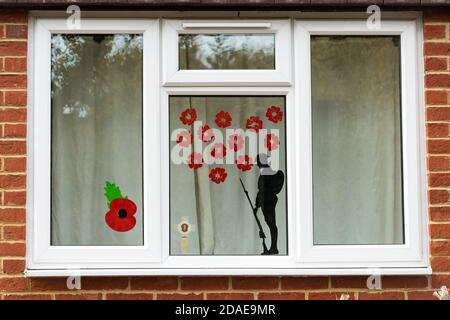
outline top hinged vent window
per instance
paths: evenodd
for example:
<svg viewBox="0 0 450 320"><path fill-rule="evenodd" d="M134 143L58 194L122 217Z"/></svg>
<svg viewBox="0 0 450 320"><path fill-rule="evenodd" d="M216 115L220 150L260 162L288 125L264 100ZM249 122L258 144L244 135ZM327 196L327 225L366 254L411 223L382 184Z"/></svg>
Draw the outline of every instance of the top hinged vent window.
<svg viewBox="0 0 450 320"><path fill-rule="evenodd" d="M164 86L181 85L289 85L291 81L290 55L291 31L289 20L275 20L260 22L261 21L246 20L237 22L215 20L190 21L178 20L165 20L163 27L163 49L164 65L163 82Z"/></svg>

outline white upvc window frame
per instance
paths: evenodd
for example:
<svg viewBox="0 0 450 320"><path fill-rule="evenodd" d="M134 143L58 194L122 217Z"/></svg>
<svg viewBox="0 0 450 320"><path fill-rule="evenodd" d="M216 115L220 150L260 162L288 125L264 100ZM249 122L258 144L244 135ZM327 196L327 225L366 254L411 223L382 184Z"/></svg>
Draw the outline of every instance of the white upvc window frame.
<svg viewBox="0 0 450 320"><path fill-rule="evenodd" d="M423 60L420 50L422 44L420 19L382 21L380 30L367 30L365 20L304 20L282 19L247 20L241 19L194 20L190 19L107 19L83 18L81 29L67 30L65 19L31 19L29 55L30 91L28 134L27 228L27 274L31 276L54 276L74 273L82 275L320 275L347 274L428 274L432 271L428 266L427 200L425 166L425 124L422 103L423 84L421 80ZM143 98L144 138L143 142L144 162L144 246L78 247L50 247L50 33L108 33L123 32L144 34L144 69ZM403 155L404 189L405 245L362 246L313 246L312 219L311 99L309 38L311 34L401 35ZM288 256L170 256L169 191L170 138L169 133L169 95L269 95L286 96L286 142L287 182ZM276 30L276 60L283 53L283 61L276 63L276 70L178 70L178 32L186 30L196 33L247 33L259 30Z"/></svg>
<svg viewBox="0 0 450 320"><path fill-rule="evenodd" d="M28 134L27 209L28 213L27 244L27 269L127 268L147 267L161 260L160 230L159 225L160 191L158 186L160 179L159 172L160 158L152 156L152 150L158 150L160 132L158 118L159 109L153 107L160 93L156 90L159 81L157 77L152 77L154 70L158 70L159 62L158 48L154 45L159 40L159 24L157 20L115 19L83 19L80 29L71 30L67 27L65 19L32 19L33 43L29 50L29 56L33 58L30 64L33 77L29 111ZM147 88L143 92L143 188L144 213L143 237L144 244L140 246L51 246L51 99L51 35L57 33L77 34L108 33L134 33L143 35L143 88Z"/></svg>
<svg viewBox="0 0 450 320"><path fill-rule="evenodd" d="M425 127L424 109L421 102L423 89L419 75L423 74L420 41L421 28L417 20L395 21L382 21L379 29L368 29L366 20L296 20L295 25L296 103L300 111L296 120L296 135L301 140L297 176L297 198L300 205L297 210L303 213L298 216L297 259L304 265L310 267L326 267L331 264L341 268L366 267L378 268L385 267L424 267L428 265L426 214L427 195L426 188ZM311 75L310 38L314 35L358 35L362 36L379 35L400 35L401 67L401 100L403 193L404 245L313 245L313 207L312 162Z"/></svg>
<svg viewBox="0 0 450 320"><path fill-rule="evenodd" d="M163 19L162 46L163 57L169 62L163 64L163 86L170 86L251 86L283 86L291 84L292 79L291 54L291 19L243 20L195 20ZM179 70L179 49L178 42L179 34L275 34L275 70L221 70L217 69L199 70Z"/></svg>

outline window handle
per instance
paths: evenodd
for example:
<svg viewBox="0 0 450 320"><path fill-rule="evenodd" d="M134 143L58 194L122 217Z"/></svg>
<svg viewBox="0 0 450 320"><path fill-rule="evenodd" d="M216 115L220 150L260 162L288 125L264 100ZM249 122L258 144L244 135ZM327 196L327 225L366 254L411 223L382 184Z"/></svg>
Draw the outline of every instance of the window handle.
<svg viewBox="0 0 450 320"><path fill-rule="evenodd" d="M187 22L182 24L182 29L188 29L211 28L229 28L233 29L237 28L258 29L267 29L271 27L271 22Z"/></svg>

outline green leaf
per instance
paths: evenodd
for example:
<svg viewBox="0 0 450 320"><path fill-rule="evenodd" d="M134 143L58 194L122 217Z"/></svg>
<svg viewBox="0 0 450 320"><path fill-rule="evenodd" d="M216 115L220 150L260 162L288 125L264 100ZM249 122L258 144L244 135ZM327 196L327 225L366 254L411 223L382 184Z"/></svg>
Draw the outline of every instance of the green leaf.
<svg viewBox="0 0 450 320"><path fill-rule="evenodd" d="M118 198L124 198L121 192L119 187L116 184L106 181L105 188L104 186L105 194L104 194L106 197L108 202L107 203L108 207L110 206L110 202Z"/></svg>

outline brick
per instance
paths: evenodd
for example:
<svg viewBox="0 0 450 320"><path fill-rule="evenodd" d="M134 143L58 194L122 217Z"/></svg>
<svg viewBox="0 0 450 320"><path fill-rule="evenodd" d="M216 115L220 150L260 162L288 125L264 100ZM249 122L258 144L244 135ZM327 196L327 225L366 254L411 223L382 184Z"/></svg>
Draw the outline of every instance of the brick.
<svg viewBox="0 0 450 320"><path fill-rule="evenodd" d="M232 288L240 290L259 290L278 289L279 283L279 277L232 277Z"/></svg>
<svg viewBox="0 0 450 320"><path fill-rule="evenodd" d="M128 293L110 293L106 294L106 300L153 300L154 298L154 294L152 293L130 293L126 292Z"/></svg>
<svg viewBox="0 0 450 320"><path fill-rule="evenodd" d="M446 91L426 91L426 103L432 105L434 105L447 104L448 100L448 95Z"/></svg>
<svg viewBox="0 0 450 320"><path fill-rule="evenodd" d="M180 279L180 281L182 290L227 290L229 287L229 277L184 277Z"/></svg>
<svg viewBox="0 0 450 320"><path fill-rule="evenodd" d="M22 188L26 186L26 178L25 176L15 175L0 175L0 188Z"/></svg>
<svg viewBox="0 0 450 320"><path fill-rule="evenodd" d="M3 200L3 204L6 205L18 206L22 206L26 204L26 192L24 191L5 191L4 193Z"/></svg>
<svg viewBox="0 0 450 320"><path fill-rule="evenodd" d="M26 110L24 109L18 109L9 108L5 109L0 109L0 122L22 122L26 121Z"/></svg>
<svg viewBox="0 0 450 320"><path fill-rule="evenodd" d="M441 11L426 11L424 15L424 22L448 22L450 18L450 13L444 10L439 10Z"/></svg>
<svg viewBox="0 0 450 320"><path fill-rule="evenodd" d="M449 201L449 192L446 190L430 190L429 193L429 200L431 204L445 203ZM6 197L6 192L5 195Z"/></svg>
<svg viewBox="0 0 450 320"><path fill-rule="evenodd" d="M25 209L17 208L0 208L0 222L7 223L24 223L25 221Z"/></svg>
<svg viewBox="0 0 450 320"><path fill-rule="evenodd" d="M349 294L351 300L354 300L354 296L352 293L348 292L339 291L337 292L309 292L308 295L308 300L339 300L342 294Z"/></svg>
<svg viewBox="0 0 450 320"><path fill-rule="evenodd" d="M178 289L178 277L133 277L130 282L132 290L173 290Z"/></svg>
<svg viewBox="0 0 450 320"><path fill-rule="evenodd" d="M450 270L450 257L431 257L431 267L434 272L449 272Z"/></svg>
<svg viewBox="0 0 450 320"><path fill-rule="evenodd" d="M19 73L20 72L26 72L27 70L27 60L26 58L6 57L4 59L4 63L5 67L4 68L6 72L15 72ZM435 62L431 61L430 63L431 67L439 67L439 65L442 65L442 62Z"/></svg>
<svg viewBox="0 0 450 320"><path fill-rule="evenodd" d="M329 277L281 277L281 288L285 290L305 290L324 289L328 288Z"/></svg>
<svg viewBox="0 0 450 320"><path fill-rule="evenodd" d="M435 256L438 255L446 255L450 256L450 241L431 241L430 244L430 253Z"/></svg>
<svg viewBox="0 0 450 320"><path fill-rule="evenodd" d="M429 156L428 159L428 170L433 171L442 171L449 170L450 168L450 159L449 157L441 156Z"/></svg>
<svg viewBox="0 0 450 320"><path fill-rule="evenodd" d="M25 269L25 262L24 260L12 259L4 259L3 262L3 272L7 274L16 274L23 273Z"/></svg>
<svg viewBox="0 0 450 320"><path fill-rule="evenodd" d="M4 300L51 300L52 298L53 297L49 294L24 294L20 295L16 294L7 294L9 295L4 295Z"/></svg>
<svg viewBox="0 0 450 320"><path fill-rule="evenodd" d="M81 281L81 285L83 290L115 290L126 289L128 286L128 277L83 277Z"/></svg>
<svg viewBox="0 0 450 320"><path fill-rule="evenodd" d="M381 281L382 289L407 289L411 288L415 289L420 288L426 288L428 285L428 278L425 276L383 276Z"/></svg>
<svg viewBox="0 0 450 320"><path fill-rule="evenodd" d="M434 154L443 154L450 153L450 140L429 140L427 144L428 146L428 152Z"/></svg>
<svg viewBox="0 0 450 320"><path fill-rule="evenodd" d="M430 234L431 238L435 239L446 238L444 239L450 238L450 224L431 224L430 227Z"/></svg>
<svg viewBox="0 0 450 320"><path fill-rule="evenodd" d="M16 10L2 10L2 12L0 12L0 22L3 23L9 23L7 22L16 23L26 23L28 20L28 16L26 11Z"/></svg>
<svg viewBox="0 0 450 320"><path fill-rule="evenodd" d="M450 288L450 275L441 275L433 274L431 277L432 281L431 282L432 288L437 289L438 289L442 286L447 286L447 288Z"/></svg>
<svg viewBox="0 0 450 320"><path fill-rule="evenodd" d="M430 75L426 75L425 78L426 87L431 88L437 88L442 87L447 88L445 87L450 87L450 75L448 74L434 74ZM450 48L450 43L449 46Z"/></svg>
<svg viewBox="0 0 450 320"><path fill-rule="evenodd" d="M8 138L26 138L26 125L24 124L5 124L4 127L3 137Z"/></svg>
<svg viewBox="0 0 450 320"><path fill-rule="evenodd" d="M257 299L260 300L305 300L305 293L297 292L261 292L260 294L259 292Z"/></svg>
<svg viewBox="0 0 450 320"><path fill-rule="evenodd" d="M0 74L0 88L22 88L20 89L26 88L27 84L27 80L26 76L22 75L6 75Z"/></svg>
<svg viewBox="0 0 450 320"><path fill-rule="evenodd" d="M443 207L431 207L429 208L430 218L433 221L445 221L450 220L450 207L446 206L441 206Z"/></svg>
<svg viewBox="0 0 450 320"><path fill-rule="evenodd" d="M441 39L446 37L446 26L444 25L425 25L424 28L424 38L427 39Z"/></svg>
<svg viewBox="0 0 450 320"><path fill-rule="evenodd" d="M367 288L367 282L368 276L338 276L336 277L331 277L331 287L334 288Z"/></svg>
<svg viewBox="0 0 450 320"><path fill-rule="evenodd" d="M5 105L22 106L26 106L27 104L27 93L24 91L9 91L5 92Z"/></svg>
<svg viewBox="0 0 450 320"><path fill-rule="evenodd" d="M360 292L358 298L360 300L404 300L405 298L405 293L403 292Z"/></svg>
<svg viewBox="0 0 450 320"><path fill-rule="evenodd" d="M0 277L0 291L23 291L27 289L27 282L25 278L23 277Z"/></svg>
<svg viewBox="0 0 450 320"><path fill-rule="evenodd" d="M432 291L413 291L407 292L407 296L408 300L436 300L437 298L433 296L433 294L434 290Z"/></svg>
<svg viewBox="0 0 450 320"><path fill-rule="evenodd" d="M426 109L427 121L449 121L450 119L450 108L448 107L430 107Z"/></svg>
<svg viewBox="0 0 450 320"><path fill-rule="evenodd" d="M25 172L26 170L26 157L16 157L14 158L4 158L4 171L9 172Z"/></svg>
<svg viewBox="0 0 450 320"><path fill-rule="evenodd" d="M255 298L253 293L247 292L223 292L219 293L207 293L206 296L206 300L254 300Z"/></svg>
<svg viewBox="0 0 450 320"><path fill-rule="evenodd" d="M59 291L70 290L67 286L67 278L65 277L50 277L46 278L44 277L42 278L39 277L35 278L31 278L30 283L31 289L34 291L52 291L50 290ZM81 281L81 288L84 289L83 286L84 278L82 278Z"/></svg>
<svg viewBox="0 0 450 320"><path fill-rule="evenodd" d="M447 70L447 59L445 58L426 58L425 63L425 70L428 71L438 71ZM5 70L7 63L5 58L5 60Z"/></svg>
<svg viewBox="0 0 450 320"><path fill-rule="evenodd" d="M28 30L27 29L27 25L23 24L25 25L6 25L5 28L5 34L6 38L10 38L25 39L27 38L27 34ZM438 34L438 32L434 32L437 34Z"/></svg>
<svg viewBox="0 0 450 320"><path fill-rule="evenodd" d="M450 55L450 44L446 43L438 43L434 42L432 43L425 43L424 46L424 51L425 55L430 56L446 56Z"/></svg>
<svg viewBox="0 0 450 320"><path fill-rule="evenodd" d="M444 173L433 173L429 174L429 186L434 187L446 187L450 186L450 174Z"/></svg>
<svg viewBox="0 0 450 320"><path fill-rule="evenodd" d="M6 240L25 240L26 235L26 231L25 226L4 226L3 229L3 239Z"/></svg>
<svg viewBox="0 0 450 320"><path fill-rule="evenodd" d="M0 141L0 154L5 155L13 155L26 154L26 142L24 141Z"/></svg>
<svg viewBox="0 0 450 320"><path fill-rule="evenodd" d="M101 300L102 298L102 294L98 293L76 293L74 294L55 294L55 300Z"/></svg>
<svg viewBox="0 0 450 320"><path fill-rule="evenodd" d="M179 293L158 293L156 299L159 300L203 300L203 293L185 293L187 294Z"/></svg>
<svg viewBox="0 0 450 320"><path fill-rule="evenodd" d="M427 136L430 137L448 137L449 135L449 127L447 123L428 123L426 127L427 129Z"/></svg>
<svg viewBox="0 0 450 320"><path fill-rule="evenodd" d="M0 42L0 55L9 56L25 56L27 53L27 43L25 42L20 42L8 41L6 42Z"/></svg>
<svg viewBox="0 0 450 320"><path fill-rule="evenodd" d="M25 244L23 243L0 243L0 256L4 257L8 256L15 257L23 257L25 254Z"/></svg>

